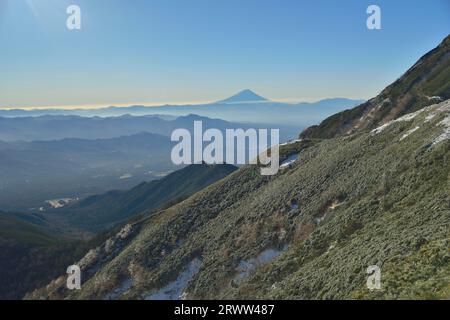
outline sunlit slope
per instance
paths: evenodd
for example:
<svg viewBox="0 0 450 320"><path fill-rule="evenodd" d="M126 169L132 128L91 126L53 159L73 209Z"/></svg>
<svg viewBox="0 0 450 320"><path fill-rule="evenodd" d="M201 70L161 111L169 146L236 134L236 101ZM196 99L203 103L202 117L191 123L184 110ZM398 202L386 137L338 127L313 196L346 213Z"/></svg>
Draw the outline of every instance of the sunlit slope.
<svg viewBox="0 0 450 320"><path fill-rule="evenodd" d="M375 128L381 124L404 115L408 113L416 111L430 104L440 102L450 98L450 36L447 36L440 45L426 54L403 75L392 84L383 90L379 95L355 108L338 113L324 120L320 125L310 127L300 135L304 138L329 138L341 135L349 134Z"/></svg>
<svg viewBox="0 0 450 320"><path fill-rule="evenodd" d="M273 177L261 177L257 167L245 167L175 206L134 224L101 246L93 250L81 261L85 281L80 292L69 292L63 289L64 278L55 281L47 289L34 292L29 298L42 298L100 299L191 298L210 299L219 298L345 299L352 298L441 298L447 296L450 276L450 139L450 101L445 101L387 124L377 130L324 140L306 140L283 146L281 152L284 158L299 152L299 159ZM382 290L370 292L366 287L366 268L378 264L382 273Z"/></svg>

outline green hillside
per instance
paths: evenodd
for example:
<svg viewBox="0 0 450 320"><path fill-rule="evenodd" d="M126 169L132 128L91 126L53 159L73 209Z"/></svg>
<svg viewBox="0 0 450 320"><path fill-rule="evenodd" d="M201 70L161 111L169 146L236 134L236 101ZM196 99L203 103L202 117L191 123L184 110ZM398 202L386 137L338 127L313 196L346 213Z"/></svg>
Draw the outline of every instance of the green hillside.
<svg viewBox="0 0 450 320"><path fill-rule="evenodd" d="M40 245L44 246L54 244L57 238L51 236L46 232L44 231L47 226L46 220L34 215L27 216L22 214L12 213L6 213L0 212L0 239L4 241L13 240L26 244Z"/></svg>
<svg viewBox="0 0 450 320"><path fill-rule="evenodd" d="M64 289L64 276L54 280L46 287L29 294L28 299L243 299L446 299L450 293L450 100L441 102L450 82L447 69L449 59L447 38L442 45L425 56L398 82L385 90L390 107L386 114L383 106L375 108L368 118L360 116L360 107L336 117L337 123L307 130L302 140L281 146L282 161L296 159L293 163L284 167L274 176L261 176L258 166L246 166L173 206L129 224L102 244L93 248L79 263L85 279L81 291L69 292ZM442 97L430 99L428 104L403 104L396 88L402 88L401 95L412 96L432 83ZM374 265L381 269L381 290L370 291L366 286L368 267ZM361 119L357 128L353 126L355 118Z"/></svg>
<svg viewBox="0 0 450 320"><path fill-rule="evenodd" d="M261 177L257 167L245 167L179 204L134 225L127 241L116 254L106 248L106 243L96 249L81 262L89 277L80 292L69 294L70 299L105 298L113 292L120 292L115 298L150 298L179 277L193 261L201 261L200 267L183 289L185 297L206 299L215 298L339 299L362 298L442 298L447 295L450 276L450 146L449 133L450 101L429 108L415 116L394 122L376 131L320 141L298 142L280 149L284 157L301 150L299 160L273 177ZM366 268L375 264L382 268L383 290L372 293L365 288ZM34 292L33 298L43 297L58 298L60 290L45 292ZM133 284L123 289L122 284L127 281Z"/></svg>
<svg viewBox="0 0 450 320"><path fill-rule="evenodd" d="M198 165L184 168L171 174L164 178L140 185L128 191L115 191L102 195L91 197L70 208L65 213L59 211L49 214L0 213L0 286L0 299L20 299L28 292L44 285L60 274L64 274L67 267L85 255L90 248L104 242L111 234L121 229L112 228L125 219L131 218L137 220L144 218L149 213L156 208L178 202L182 199L236 170L235 166L227 165L216 166ZM83 234L80 230L85 230L97 233L95 237L88 241L70 239Z"/></svg>
<svg viewBox="0 0 450 320"><path fill-rule="evenodd" d="M66 239L55 235L51 230L50 225L44 218L37 215L31 215L16 213L8 213L0 212L0 299L20 299L29 291L46 284L56 276L64 272L68 266L81 257L86 249L80 242ZM86 244L87 247L93 244Z"/></svg>
<svg viewBox="0 0 450 320"><path fill-rule="evenodd" d="M176 202L189 196L214 182L223 178L238 168L231 165L221 165L211 166L203 164L201 165L192 165L176 171L161 179L143 183L130 190L122 191L112 191L105 194L90 197L70 207L59 210L55 213L60 216L63 216L65 221L71 225L94 232L105 230L112 227L125 220L130 218L143 211L148 211L159 208L172 202Z"/></svg>

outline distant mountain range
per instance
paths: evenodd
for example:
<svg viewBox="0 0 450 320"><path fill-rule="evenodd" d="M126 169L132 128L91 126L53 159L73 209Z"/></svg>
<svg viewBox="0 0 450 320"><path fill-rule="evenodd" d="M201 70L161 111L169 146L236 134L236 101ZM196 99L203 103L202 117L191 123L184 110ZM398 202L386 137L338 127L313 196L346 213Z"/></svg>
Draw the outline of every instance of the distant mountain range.
<svg viewBox="0 0 450 320"><path fill-rule="evenodd" d="M49 204L44 202L60 198L75 198L106 191L112 188L128 188L143 181L155 179L159 174L176 169L170 160L171 144L169 137L150 133L142 133L133 135L114 138L89 140L85 139L66 139L54 141L14 142L0 144L0 206L5 210L29 210L34 207L34 211L46 209Z"/></svg>
<svg viewBox="0 0 450 320"><path fill-rule="evenodd" d="M95 246L77 263L85 276L81 290L69 291L65 288L66 273L27 295L27 299L237 299L339 299L450 299L450 261L449 252L450 208L449 180L450 174L450 101L448 97L450 82L450 36L440 46L424 56L397 81L385 89L381 95L351 110L337 114L300 134L303 139L280 146L281 163L287 164L273 177L260 176L258 166L245 166L183 201L151 215L147 219L130 222L128 228L111 235L109 239ZM369 266L378 266L381 271L381 290L371 290L367 287Z"/></svg>
<svg viewBox="0 0 450 320"><path fill-rule="evenodd" d="M202 121L204 130L215 127L223 132L227 129L256 127L248 124L236 123L192 115L168 119L157 116L142 116L138 117L126 115L117 117L44 116L36 117L0 118L0 207L4 210L30 210L34 212L47 210L54 206L66 206L65 202L114 189L125 189L130 188L144 181L149 181L167 174L179 168L173 164L170 158L171 150L175 143L170 141L170 136L173 130L183 128L193 131L194 121ZM285 140L296 136L296 132L281 130L281 139Z"/></svg>
<svg viewBox="0 0 450 320"><path fill-rule="evenodd" d="M191 114L187 114L189 115L170 118L158 115L140 116L136 116L126 115L114 117L90 117L54 115L48 115L33 117L0 118L0 149L5 142L28 141L47 141L78 138L79 139L107 139L136 134L145 132L170 137L173 131L178 128L193 129L194 121L202 121L204 129L215 128L220 130L241 128L245 129L250 128L280 128L280 139L283 141L294 138L298 132L297 127L285 127L274 125L237 122L233 122Z"/></svg>
<svg viewBox="0 0 450 320"><path fill-rule="evenodd" d="M223 120L210 118L189 114L189 115L177 117L169 120L159 116L134 116L126 115L115 117L92 117L70 116L61 116L47 115L35 117L0 118L0 141L17 141L56 140L69 138L90 139L106 139L146 132L170 137L171 133L178 128L184 128L188 129L193 128L193 121L202 121L205 128L215 128L222 130L227 128L250 127L250 125L232 123Z"/></svg>
<svg viewBox="0 0 450 320"><path fill-rule="evenodd" d="M363 102L363 100L356 100L341 98L327 99L312 103L305 102L293 104L271 101L249 90L245 90L229 98L216 102L198 105L169 105L149 107L145 106L111 107L86 110L87 109L69 110L58 109L28 110L17 109L9 110L0 110L0 117L34 117L48 115L58 116L67 115L90 117L114 117L126 115L141 116L155 115L161 118L185 116L192 114L235 122L248 122L252 123L294 127L298 131L308 126L318 123L326 117L343 110L351 108Z"/></svg>

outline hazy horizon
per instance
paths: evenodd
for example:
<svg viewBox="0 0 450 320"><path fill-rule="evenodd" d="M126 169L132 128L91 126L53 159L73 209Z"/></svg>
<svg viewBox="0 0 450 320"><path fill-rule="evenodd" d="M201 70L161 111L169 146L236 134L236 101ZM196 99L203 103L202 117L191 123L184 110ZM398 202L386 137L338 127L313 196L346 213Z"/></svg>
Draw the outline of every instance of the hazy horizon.
<svg viewBox="0 0 450 320"><path fill-rule="evenodd" d="M377 1L382 13L382 30L368 30L366 25L368 1L339 2L319 1L241 1L233 0L219 3L204 0L191 3L180 1L134 1L132 6L121 0L98 1L3 0L0 7L0 40L7 50L0 50L0 67L3 76L0 80L0 109L73 107L80 108L135 105L194 104L220 100L247 87L275 101L315 101L331 97L366 99L373 97L407 70L417 59L440 43L450 29L448 1L436 0L412 4L408 1ZM75 3L81 7L81 30L66 29L67 7Z"/></svg>
<svg viewBox="0 0 450 320"><path fill-rule="evenodd" d="M65 106L59 105L37 106L30 107L26 106L18 107L0 107L0 110L48 110L52 109L59 110L91 110L108 108L113 107L124 108L136 106L154 107L173 106L177 106L184 107L182 106L202 105L215 104L228 97L222 97L212 101L201 100L193 101L175 102L171 101L155 103L157 102L135 102L119 104L115 104L113 103L109 104L87 105L69 105ZM310 103L314 103L330 99L338 99L361 100L367 100L369 99L354 97L325 97L318 99L309 98L302 99L276 98L274 99L263 96L268 99L268 102L292 104Z"/></svg>

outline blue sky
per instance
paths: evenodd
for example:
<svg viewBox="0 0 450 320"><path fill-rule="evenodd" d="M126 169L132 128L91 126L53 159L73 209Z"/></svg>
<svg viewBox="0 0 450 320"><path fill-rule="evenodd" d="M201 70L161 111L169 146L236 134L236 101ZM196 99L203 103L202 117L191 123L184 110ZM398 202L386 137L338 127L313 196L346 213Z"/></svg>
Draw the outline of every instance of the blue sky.
<svg viewBox="0 0 450 320"><path fill-rule="evenodd" d="M328 97L371 98L398 77L422 55L437 45L450 32L450 0L409 1L315 0L89 0L0 0L0 107L85 106L176 103L210 101L222 99L242 89L249 88L271 99L287 101L315 100ZM74 3L81 7L82 30L70 31L66 28L66 7ZM366 29L367 7L371 4L380 5L382 12L382 30L370 30Z"/></svg>

